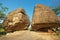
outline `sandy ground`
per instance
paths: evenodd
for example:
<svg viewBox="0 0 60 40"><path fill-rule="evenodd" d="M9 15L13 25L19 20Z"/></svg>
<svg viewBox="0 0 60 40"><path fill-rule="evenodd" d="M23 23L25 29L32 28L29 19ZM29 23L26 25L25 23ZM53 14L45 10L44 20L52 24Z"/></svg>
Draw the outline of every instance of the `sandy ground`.
<svg viewBox="0 0 60 40"><path fill-rule="evenodd" d="M59 38L50 33L41 32L37 32L25 30L26 31L17 31L13 33L9 33L6 35L2 37L0 37L0 40L60 40Z"/></svg>

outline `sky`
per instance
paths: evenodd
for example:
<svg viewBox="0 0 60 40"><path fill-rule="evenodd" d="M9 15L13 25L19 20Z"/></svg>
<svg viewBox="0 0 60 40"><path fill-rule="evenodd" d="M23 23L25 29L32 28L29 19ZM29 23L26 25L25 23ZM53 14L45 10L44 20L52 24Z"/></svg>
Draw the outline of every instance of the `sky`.
<svg viewBox="0 0 60 40"><path fill-rule="evenodd" d="M51 7L55 7L60 6L60 0L0 0L0 4L1 3L4 5L2 6L8 7L8 11L5 13L7 14L13 10L17 9L18 8L23 8L26 12L26 13L30 18L31 21L34 9L34 6L37 4L41 4Z"/></svg>

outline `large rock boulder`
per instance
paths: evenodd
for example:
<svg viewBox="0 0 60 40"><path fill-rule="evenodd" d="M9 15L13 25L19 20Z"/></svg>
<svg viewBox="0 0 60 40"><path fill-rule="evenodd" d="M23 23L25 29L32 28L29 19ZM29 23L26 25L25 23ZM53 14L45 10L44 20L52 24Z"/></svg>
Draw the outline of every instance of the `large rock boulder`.
<svg viewBox="0 0 60 40"><path fill-rule="evenodd" d="M13 33L7 33L7 35L0 37L0 40L60 40L60 38L53 33L53 34L41 32L37 32L29 31L25 30L27 31L17 31Z"/></svg>
<svg viewBox="0 0 60 40"><path fill-rule="evenodd" d="M34 13L32 19L32 29L35 30L39 30L40 28L44 28L42 29L46 28L46 29L54 27L60 26L59 22L59 18L57 16L54 12L55 11L52 11L49 7L39 4L37 5L36 5L34 9Z"/></svg>
<svg viewBox="0 0 60 40"><path fill-rule="evenodd" d="M19 30L23 30L27 28L29 26L30 22L28 15L25 13L24 9L20 8L17 9L9 13L3 22L3 26L6 32L9 32L17 30L18 31Z"/></svg>

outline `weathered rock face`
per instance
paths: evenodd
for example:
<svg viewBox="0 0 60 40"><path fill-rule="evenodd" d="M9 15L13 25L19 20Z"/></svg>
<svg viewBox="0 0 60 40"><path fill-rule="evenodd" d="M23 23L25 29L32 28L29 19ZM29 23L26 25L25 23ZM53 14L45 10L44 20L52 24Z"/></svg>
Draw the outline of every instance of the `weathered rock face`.
<svg viewBox="0 0 60 40"><path fill-rule="evenodd" d="M30 23L29 17L27 15L23 9L19 8L15 10L11 12L10 12L3 22L3 25L6 32L8 32L16 30L22 30L28 27Z"/></svg>
<svg viewBox="0 0 60 40"><path fill-rule="evenodd" d="M41 28L47 28L45 27L49 28L50 26L50 28L58 26L59 25L58 21L59 23L59 19L58 18L52 10L46 6L38 4L38 5L35 6L34 12L32 20L32 29L35 30L39 30Z"/></svg>

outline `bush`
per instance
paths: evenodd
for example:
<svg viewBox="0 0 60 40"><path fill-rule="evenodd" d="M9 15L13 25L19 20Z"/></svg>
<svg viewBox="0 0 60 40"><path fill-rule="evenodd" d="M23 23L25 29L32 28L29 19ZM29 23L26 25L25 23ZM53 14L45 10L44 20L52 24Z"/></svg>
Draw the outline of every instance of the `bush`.
<svg viewBox="0 0 60 40"><path fill-rule="evenodd" d="M0 22L0 36L7 34L6 33L4 29L3 28L2 24Z"/></svg>

